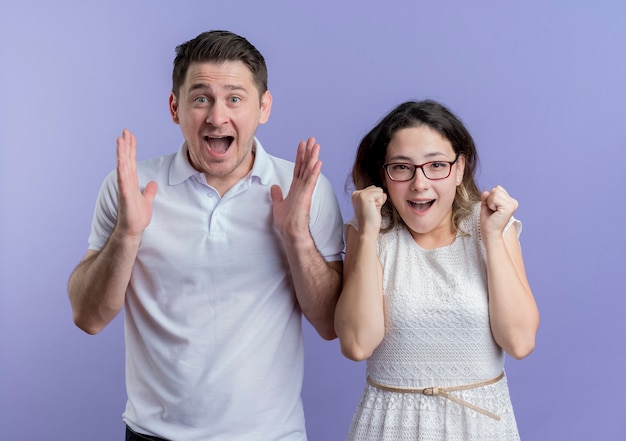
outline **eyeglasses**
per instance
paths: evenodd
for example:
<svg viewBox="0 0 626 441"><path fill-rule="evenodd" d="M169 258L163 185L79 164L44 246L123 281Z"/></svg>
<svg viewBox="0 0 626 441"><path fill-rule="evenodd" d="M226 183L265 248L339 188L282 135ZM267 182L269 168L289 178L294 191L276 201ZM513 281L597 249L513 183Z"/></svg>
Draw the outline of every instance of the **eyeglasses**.
<svg viewBox="0 0 626 441"><path fill-rule="evenodd" d="M424 163L420 165L416 165L408 163L390 163L382 165L391 181L404 182L409 181L413 179L418 168L421 169L427 179L432 180L440 180L449 177L451 173L452 165L458 160L459 154L457 154L454 161L435 161Z"/></svg>

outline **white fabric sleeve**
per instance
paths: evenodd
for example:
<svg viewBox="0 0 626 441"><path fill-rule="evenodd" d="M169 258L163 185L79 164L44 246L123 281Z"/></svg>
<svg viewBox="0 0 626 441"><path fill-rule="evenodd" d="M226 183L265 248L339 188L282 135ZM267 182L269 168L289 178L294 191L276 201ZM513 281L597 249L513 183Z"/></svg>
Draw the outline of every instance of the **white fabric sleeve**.
<svg viewBox="0 0 626 441"><path fill-rule="evenodd" d="M112 171L104 180L101 186L96 203L93 216L91 230L88 241L89 249L98 251L103 248L113 230L116 223L117 217L118 192L117 187L117 176L116 171Z"/></svg>
<svg viewBox="0 0 626 441"><path fill-rule="evenodd" d="M343 259L341 255L344 247L343 234L343 220L337 198L330 182L325 176L320 175L315 189L313 193L310 216L310 230L316 246L323 258L327 261L335 261Z"/></svg>

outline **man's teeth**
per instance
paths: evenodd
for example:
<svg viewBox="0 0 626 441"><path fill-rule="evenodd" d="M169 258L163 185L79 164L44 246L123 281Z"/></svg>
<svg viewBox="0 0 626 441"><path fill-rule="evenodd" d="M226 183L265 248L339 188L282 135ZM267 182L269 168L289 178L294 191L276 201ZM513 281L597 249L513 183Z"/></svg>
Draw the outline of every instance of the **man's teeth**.
<svg viewBox="0 0 626 441"><path fill-rule="evenodd" d="M229 137L214 137L206 136L205 141L208 145L208 147L211 151L224 153L229 147L233 139Z"/></svg>

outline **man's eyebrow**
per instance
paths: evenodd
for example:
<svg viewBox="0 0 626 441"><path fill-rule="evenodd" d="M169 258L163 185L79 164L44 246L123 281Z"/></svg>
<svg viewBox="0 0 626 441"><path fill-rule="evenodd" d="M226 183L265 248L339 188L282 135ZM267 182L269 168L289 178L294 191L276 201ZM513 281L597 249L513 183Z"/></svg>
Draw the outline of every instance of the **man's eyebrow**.
<svg viewBox="0 0 626 441"><path fill-rule="evenodd" d="M193 91L201 89L206 89L210 90L211 89L210 85L209 85L205 83L194 83L189 89L190 92Z"/></svg>
<svg viewBox="0 0 626 441"><path fill-rule="evenodd" d="M212 88L209 84L205 83L196 83L191 86L189 90L190 92L198 90L207 90L211 91L213 89ZM224 86L224 88L231 91L240 91L247 92L247 90L244 86L235 84L228 84Z"/></svg>

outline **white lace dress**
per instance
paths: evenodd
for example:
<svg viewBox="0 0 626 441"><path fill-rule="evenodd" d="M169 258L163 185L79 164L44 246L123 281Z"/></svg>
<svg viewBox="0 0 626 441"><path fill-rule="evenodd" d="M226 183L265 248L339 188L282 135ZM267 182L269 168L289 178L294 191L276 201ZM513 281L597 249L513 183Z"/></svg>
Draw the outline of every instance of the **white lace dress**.
<svg viewBox="0 0 626 441"><path fill-rule="evenodd" d="M426 250L417 245L406 228L402 225L378 237L378 254L384 270L384 297L386 329L383 341L367 361L367 374L375 383L403 388L451 387L489 380L502 374L504 366L504 352L492 339L488 314L487 284L484 247L480 239L479 203L472 215L463 221L461 229L469 234L459 234L451 245L433 250ZM499 416L497 420L443 397L388 391L367 384L352 421L347 440L396 441L498 441L520 440L505 377L494 384L450 394ZM522 224L513 219L509 225L516 223L518 235Z"/></svg>

